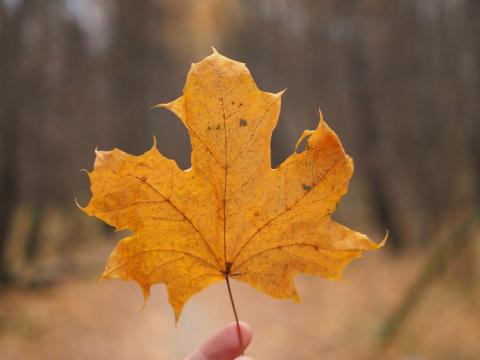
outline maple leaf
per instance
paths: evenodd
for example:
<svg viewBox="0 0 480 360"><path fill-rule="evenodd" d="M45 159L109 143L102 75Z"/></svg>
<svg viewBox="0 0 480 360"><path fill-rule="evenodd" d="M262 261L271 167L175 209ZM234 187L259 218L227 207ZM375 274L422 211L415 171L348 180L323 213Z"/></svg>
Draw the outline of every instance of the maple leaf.
<svg viewBox="0 0 480 360"><path fill-rule="evenodd" d="M170 110L178 116L188 130L192 145L192 168L183 172L174 161L161 155L155 145L143 155L134 156L117 149L97 152L93 171L89 173L92 197L84 211L121 230L130 229L134 234L120 241L107 262L103 277L136 281L142 288L146 301L152 284L165 283L177 321L185 303L192 296L213 283L230 278L242 281L275 298L299 299L293 277L300 272L338 280L344 267L364 250L375 250L384 243L376 244L363 235L333 221L331 215L340 199L347 191L348 183L353 171L353 161L345 153L338 138L321 117L317 130L304 132L298 141L297 146L307 137L305 151L291 154L278 168L271 169L270 140L279 115L282 92L274 94L259 90L245 65L225 57L214 51L212 55L191 66L182 96L171 103L156 105Z"/></svg>

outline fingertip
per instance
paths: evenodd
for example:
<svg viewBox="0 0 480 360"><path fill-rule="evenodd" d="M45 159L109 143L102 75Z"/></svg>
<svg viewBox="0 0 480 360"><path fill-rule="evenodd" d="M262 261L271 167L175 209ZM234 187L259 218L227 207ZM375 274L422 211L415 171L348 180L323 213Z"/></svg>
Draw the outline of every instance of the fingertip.
<svg viewBox="0 0 480 360"><path fill-rule="evenodd" d="M252 339L252 332L250 326L245 322L239 321L238 325L240 332L241 342L240 344L239 333L236 322L232 322L219 331L213 339L215 339L220 343L222 343L223 347L233 353L237 352L237 356L241 355L243 352L249 345Z"/></svg>
<svg viewBox="0 0 480 360"><path fill-rule="evenodd" d="M235 359L243 354L244 350L249 346L252 338L252 332L249 325L244 322L239 322L238 327L236 322L232 322L219 331L211 337L192 353L187 359L192 360L217 359L230 358ZM240 331L241 343L240 341L238 329Z"/></svg>
<svg viewBox="0 0 480 360"><path fill-rule="evenodd" d="M251 332L251 328L248 323L247 323L243 321L239 321L239 324L242 330L244 330L248 332ZM234 322L229 325L233 324L236 325L236 322Z"/></svg>
<svg viewBox="0 0 480 360"><path fill-rule="evenodd" d="M253 337L251 329L248 323L241 321L239 323L241 335L242 335L242 349L244 349L248 347ZM235 322L231 324L229 324L234 326L236 331L236 322Z"/></svg>

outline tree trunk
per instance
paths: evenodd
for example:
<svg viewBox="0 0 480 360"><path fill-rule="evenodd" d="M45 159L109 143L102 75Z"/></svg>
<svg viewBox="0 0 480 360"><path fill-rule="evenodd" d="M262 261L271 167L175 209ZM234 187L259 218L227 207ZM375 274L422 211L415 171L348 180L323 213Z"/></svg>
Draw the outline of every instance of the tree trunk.
<svg viewBox="0 0 480 360"><path fill-rule="evenodd" d="M22 45L22 27L26 5L22 2L14 13L9 13L0 5L0 62L0 83L2 87L2 93L0 97L0 214L0 282L6 282L11 280L6 254L11 225L17 204L19 188L19 177L17 151L19 140L19 127L21 106L20 101L21 78L18 77L20 73Z"/></svg>

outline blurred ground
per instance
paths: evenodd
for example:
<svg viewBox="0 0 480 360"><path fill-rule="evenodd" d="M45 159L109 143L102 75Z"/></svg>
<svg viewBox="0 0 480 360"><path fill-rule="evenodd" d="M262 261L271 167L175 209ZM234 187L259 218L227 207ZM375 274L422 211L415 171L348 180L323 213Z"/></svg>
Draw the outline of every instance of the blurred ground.
<svg viewBox="0 0 480 360"><path fill-rule="evenodd" d="M417 276L425 261L425 255L420 253L391 257L387 251L380 251L352 264L345 272L345 281L340 283L299 275L297 282L303 300L301 304L273 300L235 281L234 294L241 317L253 327L254 339L247 354L259 359L479 359L480 353L480 289L478 282L461 282L462 263L461 259L449 267L449 271L430 286L388 350L382 354L378 349L380 330L387 316L396 306L405 292ZM176 328L163 286L154 286L151 300L141 312L142 300L140 290L134 284L117 281L99 283L95 280L112 246L112 242L103 242L95 248L88 246L73 252L68 261L75 264L75 274L69 273L68 280L62 280L62 265L57 265L60 281L31 288L21 287L5 289L0 298L0 347L3 359L180 359L194 348L202 339L233 318L225 286L221 283L209 288L188 303Z"/></svg>

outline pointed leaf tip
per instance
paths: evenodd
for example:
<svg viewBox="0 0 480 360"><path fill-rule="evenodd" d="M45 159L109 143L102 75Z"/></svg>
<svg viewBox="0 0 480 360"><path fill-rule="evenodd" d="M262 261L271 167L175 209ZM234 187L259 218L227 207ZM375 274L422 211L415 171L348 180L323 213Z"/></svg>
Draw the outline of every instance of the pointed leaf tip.
<svg viewBox="0 0 480 360"><path fill-rule="evenodd" d="M150 106L151 109L164 108L168 108L168 105L171 103L161 103L154 105Z"/></svg>
<svg viewBox="0 0 480 360"><path fill-rule="evenodd" d="M286 88L284 89L283 89L275 94L275 96L280 97L284 96L283 95L287 90L287 88Z"/></svg>
<svg viewBox="0 0 480 360"><path fill-rule="evenodd" d="M384 237L380 243L378 243L378 248L379 248L383 247L386 243L388 239L389 235L389 232L387 228L386 233Z"/></svg>
<svg viewBox="0 0 480 360"><path fill-rule="evenodd" d="M145 307L150 297L150 292L151 286L147 284L141 284L139 283L140 288L141 286L143 297L143 304L140 308L139 311L142 311Z"/></svg>
<svg viewBox="0 0 480 360"><path fill-rule="evenodd" d="M79 203L76 197L75 196L74 200L77 207L81 210L85 212L86 207L82 207Z"/></svg>
<svg viewBox="0 0 480 360"><path fill-rule="evenodd" d="M309 137L315 132L311 130L304 130L303 132L297 141L296 145L295 143L294 151L297 152L297 150L300 145L304 139ZM307 140L308 142L308 139Z"/></svg>
<svg viewBox="0 0 480 360"><path fill-rule="evenodd" d="M81 173L85 173L89 178L91 173L87 170L85 169L80 169L79 172Z"/></svg>
<svg viewBox="0 0 480 360"><path fill-rule="evenodd" d="M319 124L322 124L324 122L324 118L323 113L320 107L319 106L318 112L319 110Z"/></svg>

